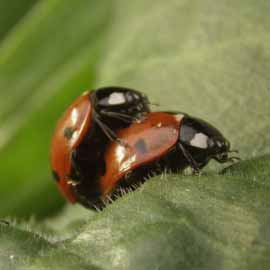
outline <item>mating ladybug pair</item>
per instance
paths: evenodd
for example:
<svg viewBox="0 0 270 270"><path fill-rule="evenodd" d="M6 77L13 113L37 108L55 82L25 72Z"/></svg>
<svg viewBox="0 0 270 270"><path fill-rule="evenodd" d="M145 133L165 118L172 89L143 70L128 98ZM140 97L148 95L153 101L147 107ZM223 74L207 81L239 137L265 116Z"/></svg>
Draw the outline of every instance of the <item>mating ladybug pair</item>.
<svg viewBox="0 0 270 270"><path fill-rule="evenodd" d="M212 158L221 163L229 162L238 159L238 157L229 157L230 149L230 144L218 130L205 121L190 116L184 113L170 112L150 112L148 97L135 90L118 87L108 87L86 92L76 99L66 111L58 122L52 141L51 150L51 165L54 177L61 191L69 201L73 203L78 202L89 208L101 207L108 197L113 198L124 188L132 188L137 184L143 182L150 173L160 173L166 169L175 172L190 166L194 172L199 172Z"/></svg>

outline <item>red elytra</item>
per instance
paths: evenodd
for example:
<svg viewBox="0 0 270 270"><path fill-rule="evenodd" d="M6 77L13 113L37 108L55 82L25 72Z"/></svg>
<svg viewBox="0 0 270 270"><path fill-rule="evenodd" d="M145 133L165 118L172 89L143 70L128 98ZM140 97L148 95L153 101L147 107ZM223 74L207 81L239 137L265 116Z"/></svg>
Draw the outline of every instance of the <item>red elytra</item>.
<svg viewBox="0 0 270 270"><path fill-rule="evenodd" d="M50 157L51 165L53 171L56 175L58 186L60 190L63 194L71 203L75 203L76 199L72 192L72 184L69 178L71 171L71 158L72 150L76 148L81 142L84 138L91 125L92 109L91 103L89 97L89 92L85 92L85 93L77 98L68 108L62 116L58 122L52 140Z"/></svg>
<svg viewBox="0 0 270 270"><path fill-rule="evenodd" d="M127 144L125 146L121 145L116 142L112 142L105 153L105 157L106 171L104 175L100 177L99 183L102 196L105 196L111 193L122 177L129 172L145 164L153 162L170 151L178 141L180 128L183 115L174 115L161 112L154 112L148 114L142 122L133 124L127 128L121 129L116 135Z"/></svg>
<svg viewBox="0 0 270 270"><path fill-rule="evenodd" d="M52 139L51 150L51 167L55 179L61 192L72 203L79 201L80 203L80 198L84 197L84 191L79 189L83 186L88 186L88 181L96 181L92 179L98 177L100 170L97 168L102 168L103 163L102 158L102 154L106 145L109 140L117 140L115 133L117 129L125 127L131 122L141 118L143 114L150 111L148 98L139 91L127 88L111 86L85 92L84 94L77 98L65 112L59 121ZM86 160L96 161L95 166L90 162L87 168Z"/></svg>

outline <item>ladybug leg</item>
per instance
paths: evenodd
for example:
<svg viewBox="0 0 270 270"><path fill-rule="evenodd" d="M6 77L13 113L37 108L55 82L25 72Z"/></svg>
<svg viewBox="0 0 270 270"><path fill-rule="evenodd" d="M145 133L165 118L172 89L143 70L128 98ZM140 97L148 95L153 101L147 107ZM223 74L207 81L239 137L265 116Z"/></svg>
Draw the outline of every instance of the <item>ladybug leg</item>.
<svg viewBox="0 0 270 270"><path fill-rule="evenodd" d="M219 158L213 157L213 160L214 158L217 162L221 163L225 163L229 162L234 163L239 161L242 160L240 157L236 156L231 156L233 157L229 157L226 159L221 160L223 159L217 159Z"/></svg>
<svg viewBox="0 0 270 270"><path fill-rule="evenodd" d="M234 163L239 161L242 160L240 157L236 156L233 156L228 158L228 162L230 162Z"/></svg>
<svg viewBox="0 0 270 270"><path fill-rule="evenodd" d="M191 167L193 170L194 174L199 174L200 172L200 168L199 164L195 161L190 153L185 149L183 145L182 145L179 141L178 146L180 150L183 154L186 159L189 163Z"/></svg>
<svg viewBox="0 0 270 270"><path fill-rule="evenodd" d="M131 123L135 121L139 121L139 119L135 117L133 117L129 115L121 113L109 111L102 110L101 109L100 114L104 115L108 117L115 118L127 123Z"/></svg>
<svg viewBox="0 0 270 270"><path fill-rule="evenodd" d="M232 157L228 159L228 162L231 162L231 164L224 168L220 171L220 174L224 174L235 166L236 163L237 165L238 161L242 160L241 158L237 157Z"/></svg>
<svg viewBox="0 0 270 270"><path fill-rule="evenodd" d="M95 116L95 120L98 125L102 130L107 137L112 141L116 141L119 144L126 147L127 146L125 142L119 138L113 130L112 130L100 120L98 116Z"/></svg>
<svg viewBox="0 0 270 270"><path fill-rule="evenodd" d="M231 150L227 151L230 153L234 153L238 154L240 152L237 150Z"/></svg>
<svg viewBox="0 0 270 270"><path fill-rule="evenodd" d="M71 153L71 172L69 176L70 180L69 180L70 182L73 186L78 185L80 181L79 182L80 176L80 170L78 166L78 162L76 162L77 158L77 151L75 150L74 149Z"/></svg>
<svg viewBox="0 0 270 270"><path fill-rule="evenodd" d="M206 160L202 163L200 163L199 168L200 170L208 164L209 160L208 158L207 160Z"/></svg>

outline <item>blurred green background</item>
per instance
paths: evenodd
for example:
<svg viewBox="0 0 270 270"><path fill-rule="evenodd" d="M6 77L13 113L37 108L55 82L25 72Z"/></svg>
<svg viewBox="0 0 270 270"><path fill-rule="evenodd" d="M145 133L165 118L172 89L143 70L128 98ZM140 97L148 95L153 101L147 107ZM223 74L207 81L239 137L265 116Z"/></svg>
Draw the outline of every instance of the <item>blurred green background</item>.
<svg viewBox="0 0 270 270"><path fill-rule="evenodd" d="M1 17L0 26L0 153L0 216L30 217L28 216L42 217L52 214L65 204L52 180L48 161L50 140L55 124L60 114L73 99L86 89L109 85L120 85L138 89L146 93L153 102L161 104L158 110L169 109L185 111L208 120L218 127L232 143L234 148L240 149L242 158L250 158L269 154L269 84L269 38L268 31L270 24L267 13L270 6L266 1L220 1L214 4L210 1L172 1L166 2L149 0L145 1L140 0L133 3L123 1L67 1L51 0L45 1L13 0L0 2Z"/></svg>

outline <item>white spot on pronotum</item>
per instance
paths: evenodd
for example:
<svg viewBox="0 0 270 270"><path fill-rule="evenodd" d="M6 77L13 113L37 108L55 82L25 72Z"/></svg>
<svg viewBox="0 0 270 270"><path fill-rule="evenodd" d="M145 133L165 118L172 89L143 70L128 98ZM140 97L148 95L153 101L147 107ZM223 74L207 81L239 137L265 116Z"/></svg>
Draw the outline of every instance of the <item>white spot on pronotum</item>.
<svg viewBox="0 0 270 270"><path fill-rule="evenodd" d="M159 128L162 126L162 123L160 122L155 126Z"/></svg>
<svg viewBox="0 0 270 270"><path fill-rule="evenodd" d="M125 103L125 97L123 93L115 92L111 94L108 99L108 104L113 105L121 104Z"/></svg>
<svg viewBox="0 0 270 270"><path fill-rule="evenodd" d="M204 135L206 134L201 133L197 133L190 142L190 146L191 144L192 146L200 148L205 149L208 147L207 140L208 142L208 136Z"/></svg>
<svg viewBox="0 0 270 270"><path fill-rule="evenodd" d="M12 260L13 260L15 256L12 254L8 257Z"/></svg>

